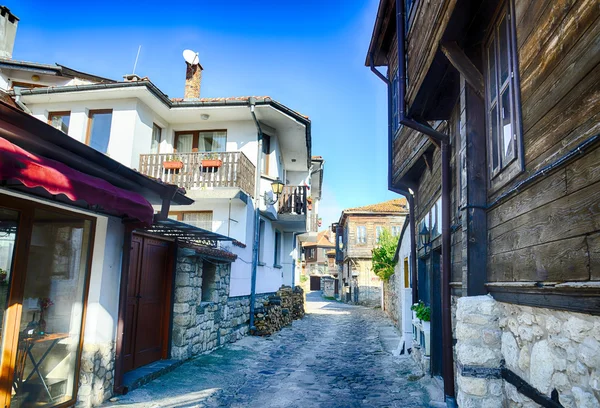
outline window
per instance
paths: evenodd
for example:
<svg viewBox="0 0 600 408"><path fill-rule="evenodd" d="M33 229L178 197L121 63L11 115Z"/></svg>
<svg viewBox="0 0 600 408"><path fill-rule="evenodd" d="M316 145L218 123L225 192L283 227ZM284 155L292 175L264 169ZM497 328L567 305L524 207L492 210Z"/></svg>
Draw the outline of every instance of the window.
<svg viewBox="0 0 600 408"><path fill-rule="evenodd" d="M216 232L213 228L213 215L211 211L207 211L203 212L183 212L181 220L186 223L205 230L210 231Z"/></svg>
<svg viewBox="0 0 600 408"><path fill-rule="evenodd" d="M262 174L268 174L269 170L269 166L271 147L271 137L263 134L262 147L262 157L261 170Z"/></svg>
<svg viewBox="0 0 600 408"><path fill-rule="evenodd" d="M278 231L275 232L274 254L274 266L280 266L281 262L280 258L281 246L281 233Z"/></svg>
<svg viewBox="0 0 600 408"><path fill-rule="evenodd" d="M151 149L151 154L155 154L159 153L159 148L161 140L162 133L162 129L157 125L153 124L152 134Z"/></svg>
<svg viewBox="0 0 600 408"><path fill-rule="evenodd" d="M112 118L112 110L96 110L89 112L88 128L87 133L86 144L98 151L106 154L109 142Z"/></svg>
<svg viewBox="0 0 600 408"><path fill-rule="evenodd" d="M432 234L431 239L435 238L441 234L442 203L441 196L436 202L431 212L431 218L432 216L431 224L432 226L431 233Z"/></svg>
<svg viewBox="0 0 600 408"><path fill-rule="evenodd" d="M78 365L81 353L82 327L85 311L84 307L88 281L94 221L77 214L52 208L44 207L30 201L3 199L3 206L0 210L0 292L1 329L3 356L12 355L17 364L8 364L6 375L12 377L6 396L11 406L26 407L44 406L49 407L73 405L76 399L79 374ZM20 311L15 313L14 307L6 308L10 304L19 304ZM8 327L17 335L8 335Z"/></svg>
<svg viewBox="0 0 600 408"><path fill-rule="evenodd" d="M485 44L485 59L487 126L490 160L490 170L492 179L517 158L518 153L517 138L521 137L517 119L515 92L517 92L518 87L514 73L512 39L511 22L505 5L503 10L490 28L490 34Z"/></svg>
<svg viewBox="0 0 600 408"><path fill-rule="evenodd" d="M218 300L217 285L217 279L216 266L214 262L206 261L206 260L202 262L202 275L201 298L201 302L214 302Z"/></svg>
<svg viewBox="0 0 600 408"><path fill-rule="evenodd" d="M366 231L366 226L357 226L356 241L357 244L366 244L367 240Z"/></svg>
<svg viewBox="0 0 600 408"><path fill-rule="evenodd" d="M391 228L391 232L393 237L396 237L400 235L401 227L399 226L392 226Z"/></svg>
<svg viewBox="0 0 600 408"><path fill-rule="evenodd" d="M383 227L381 226L377 226L376 229L376 243L378 243L380 242L380 238L383 231Z"/></svg>
<svg viewBox="0 0 600 408"><path fill-rule="evenodd" d="M392 82L392 115L391 119L392 123L392 136L395 136L400 126L399 119L399 74L397 68L393 75Z"/></svg>
<svg viewBox="0 0 600 408"><path fill-rule="evenodd" d="M175 133L174 144L175 150L180 153L203 152L226 152L227 132L224 130L216 130L214 131L184 131Z"/></svg>
<svg viewBox="0 0 600 408"><path fill-rule="evenodd" d="M69 127L70 121L70 111L64 112L50 112L48 116L48 123L55 128L60 130L66 134L68 134Z"/></svg>

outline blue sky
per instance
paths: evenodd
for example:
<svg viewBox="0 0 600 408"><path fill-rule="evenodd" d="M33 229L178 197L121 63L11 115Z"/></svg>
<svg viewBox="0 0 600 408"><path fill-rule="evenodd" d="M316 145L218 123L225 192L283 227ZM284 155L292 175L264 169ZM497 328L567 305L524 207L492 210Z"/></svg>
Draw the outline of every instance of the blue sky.
<svg viewBox="0 0 600 408"><path fill-rule="evenodd" d="M312 122L313 155L322 155L326 161L321 214L325 227L338 219L342 209L379 202L398 197L387 190L387 102L385 86L364 64L379 0L273 1L224 1L208 0L157 2L104 1L100 7L96 2L65 1L49 9L45 2L29 0L8 0L4 4L20 18L13 58L21 60L63 64L75 69L117 79L132 71L138 46L142 46L136 73L148 77L171 97L182 97L185 67L181 54L186 47L197 51L203 68L202 97L267 95L310 117Z"/></svg>

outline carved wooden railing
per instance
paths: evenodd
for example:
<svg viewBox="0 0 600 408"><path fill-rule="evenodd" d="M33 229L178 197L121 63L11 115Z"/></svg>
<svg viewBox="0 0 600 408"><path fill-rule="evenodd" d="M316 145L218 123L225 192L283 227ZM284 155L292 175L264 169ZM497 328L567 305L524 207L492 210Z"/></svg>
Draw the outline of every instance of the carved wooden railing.
<svg viewBox="0 0 600 408"><path fill-rule="evenodd" d="M307 190L305 186L284 186L280 199L278 214L307 215Z"/></svg>
<svg viewBox="0 0 600 408"><path fill-rule="evenodd" d="M217 152L205 153L195 152L193 153L175 153L141 154L139 170L142 174L158 179L166 183L175 184L187 190L224 187L238 187L250 196L254 196L255 187L255 167L243 152ZM178 161L182 163L181 169L166 169L164 163ZM217 160L221 162L219 166L209 165L203 165L201 161L209 159L212 161Z"/></svg>

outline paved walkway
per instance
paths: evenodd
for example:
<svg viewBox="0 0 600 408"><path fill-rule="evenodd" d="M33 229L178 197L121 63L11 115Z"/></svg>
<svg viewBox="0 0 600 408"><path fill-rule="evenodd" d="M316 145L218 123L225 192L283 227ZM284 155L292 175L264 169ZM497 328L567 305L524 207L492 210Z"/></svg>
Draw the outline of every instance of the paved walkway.
<svg viewBox="0 0 600 408"><path fill-rule="evenodd" d="M104 406L168 408L201 407L271 407L284 408L419 407L429 406L427 393L412 374L418 370L410 357L392 355L393 343L389 339L390 324L380 311L322 300L318 291L307 295L307 314L304 319L294 322L292 326L268 338L246 337L240 341L186 363L172 372Z"/></svg>

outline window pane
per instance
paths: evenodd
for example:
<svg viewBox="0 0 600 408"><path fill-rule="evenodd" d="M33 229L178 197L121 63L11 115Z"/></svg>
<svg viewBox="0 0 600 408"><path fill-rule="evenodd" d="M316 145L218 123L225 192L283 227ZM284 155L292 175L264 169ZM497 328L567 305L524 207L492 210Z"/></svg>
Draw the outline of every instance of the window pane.
<svg viewBox="0 0 600 408"><path fill-rule="evenodd" d="M495 170L497 169L499 164L498 141L498 120L497 115L498 117L497 105L493 107L490 116L491 135L492 155L492 169Z"/></svg>
<svg viewBox="0 0 600 408"><path fill-rule="evenodd" d="M177 137L177 142L176 149L178 153L190 153L192 152L193 140L193 134L178 134Z"/></svg>
<svg viewBox="0 0 600 408"><path fill-rule="evenodd" d="M512 121L510 98L510 87L507 87L503 92L501 97L502 107L502 146L503 148L502 157L506 159L511 159L512 157L513 142ZM507 160L503 160L503 165L507 164Z"/></svg>
<svg viewBox="0 0 600 408"><path fill-rule="evenodd" d="M492 40L488 49L488 61L489 83L489 91L490 93L488 101L491 103L495 100L497 94L496 87L496 56L495 41Z"/></svg>
<svg viewBox="0 0 600 408"><path fill-rule="evenodd" d="M500 70L499 68L500 76L500 84L502 85L508 79L509 73L509 55L508 50L509 50L507 30L507 22L505 16L501 21L499 28L499 46Z"/></svg>
<svg viewBox="0 0 600 408"><path fill-rule="evenodd" d="M160 145L162 129L156 125L153 125L152 137L151 146L151 153L155 154L159 152L159 145Z"/></svg>
<svg viewBox="0 0 600 408"><path fill-rule="evenodd" d="M210 231L213 231L213 225L212 212L187 212L183 214L183 221L188 224Z"/></svg>
<svg viewBox="0 0 600 408"><path fill-rule="evenodd" d="M50 116L50 121L52 126L64 132L64 133L68 133L69 126L70 120L70 114L51 113Z"/></svg>
<svg viewBox="0 0 600 408"><path fill-rule="evenodd" d="M198 151L203 152L222 152L226 151L226 132L200 132Z"/></svg>
<svg viewBox="0 0 600 408"><path fill-rule="evenodd" d="M13 273L13 267L19 215L18 212L6 209L0 208L0 314L0 333L4 333L5 324L4 319L5 312L7 308L10 289L11 278ZM4 344L4 340L2 337L2 344Z"/></svg>
<svg viewBox="0 0 600 408"><path fill-rule="evenodd" d="M25 280L19 338L11 402L11 407L23 407L54 406L74 398L74 389L79 379L76 367L79 357L79 348L82 325L84 293L87 271L91 226L90 222L67 214L36 210L35 215L28 258L37 262L29 262Z"/></svg>
<svg viewBox="0 0 600 408"><path fill-rule="evenodd" d="M90 118L91 124L90 129L89 146L103 153L107 153L107 150L109 142L110 133L112 117L112 112L105 113L91 113Z"/></svg>
<svg viewBox="0 0 600 408"><path fill-rule="evenodd" d="M271 140L270 136L266 135L263 135L262 148L262 149L261 172L264 174L268 174L269 168L269 164L271 148L270 140Z"/></svg>

